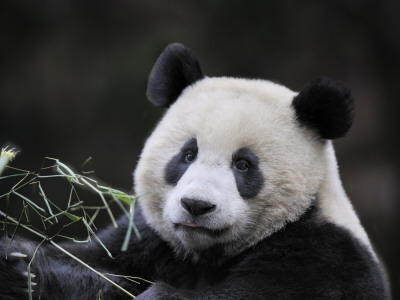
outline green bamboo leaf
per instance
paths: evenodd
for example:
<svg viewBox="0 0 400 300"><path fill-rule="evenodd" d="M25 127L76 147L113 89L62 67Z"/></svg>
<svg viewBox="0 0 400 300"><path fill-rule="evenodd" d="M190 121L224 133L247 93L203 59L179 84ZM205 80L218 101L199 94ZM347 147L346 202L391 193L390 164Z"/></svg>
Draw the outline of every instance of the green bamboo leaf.
<svg viewBox="0 0 400 300"><path fill-rule="evenodd" d="M133 197L124 192L101 185L97 185L98 188L104 192L109 194L114 195L119 199L129 205L130 205Z"/></svg>
<svg viewBox="0 0 400 300"><path fill-rule="evenodd" d="M117 222L116 222L114 217L109 206L104 197L102 192L93 185L85 178L81 178L82 182L92 189L96 192L97 192L104 204L112 222L115 228L118 228ZM95 184L96 186L97 184L97 182L93 180Z"/></svg>
<svg viewBox="0 0 400 300"><path fill-rule="evenodd" d="M64 215L73 221L78 221L83 217L79 217L70 213L69 213L66 211L60 211L60 212L49 217L43 220L46 222L49 221L54 218L59 216Z"/></svg>
<svg viewBox="0 0 400 300"><path fill-rule="evenodd" d="M54 215L49 204L49 201L44 192L44 191L41 186L40 182L38 182L38 187L40 191L39 195L41 195L43 199L44 200L47 207L50 215L53 216L54 216ZM58 220L55 216L55 220L57 224L58 222Z"/></svg>
<svg viewBox="0 0 400 300"><path fill-rule="evenodd" d="M46 211L44 209L40 207L32 201L26 197L22 195L15 191L11 192L21 198L27 202L32 206L39 210L45 214L46 214Z"/></svg>
<svg viewBox="0 0 400 300"><path fill-rule="evenodd" d="M118 199L119 199L129 205L131 205L132 201L131 196L130 196L126 194L117 194Z"/></svg>
<svg viewBox="0 0 400 300"><path fill-rule="evenodd" d="M111 196L121 209L124 214L129 218L129 213L123 205L118 197L113 194Z"/></svg>
<svg viewBox="0 0 400 300"><path fill-rule="evenodd" d="M76 177L76 174L66 165L62 163L58 160L57 161L58 166L59 166L69 173L72 177Z"/></svg>
<svg viewBox="0 0 400 300"><path fill-rule="evenodd" d="M135 205L135 201L132 201L131 204L130 209L129 224L127 230L122 247L121 246L121 251L126 251L128 247L129 243L132 233L132 228L135 232L135 233L140 240L141 238L141 237L133 221L134 217Z"/></svg>
<svg viewBox="0 0 400 300"><path fill-rule="evenodd" d="M79 217L70 213L66 212L62 213L69 218L74 221L78 221L82 219L82 217Z"/></svg>
<svg viewBox="0 0 400 300"><path fill-rule="evenodd" d="M8 178L17 177L26 176L26 174L14 174L12 175L2 176L1 175L0 180L2 179L6 179Z"/></svg>
<svg viewBox="0 0 400 300"><path fill-rule="evenodd" d="M96 239L105 250L110 258L114 259L114 258L107 248L97 236L89 225L84 218L82 220L85 225L90 232Z"/></svg>

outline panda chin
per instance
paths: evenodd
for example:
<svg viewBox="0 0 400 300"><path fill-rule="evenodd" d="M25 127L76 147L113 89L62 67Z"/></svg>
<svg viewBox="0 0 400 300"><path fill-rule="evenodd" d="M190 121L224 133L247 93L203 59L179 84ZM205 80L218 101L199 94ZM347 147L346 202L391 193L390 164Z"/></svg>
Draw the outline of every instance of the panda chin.
<svg viewBox="0 0 400 300"><path fill-rule="evenodd" d="M180 223L173 223L174 233L175 237L178 239L185 250L184 252L189 253L206 250L218 244L221 244L226 236L230 232L230 228L228 227L218 229L214 229L208 228L193 222L182 222Z"/></svg>

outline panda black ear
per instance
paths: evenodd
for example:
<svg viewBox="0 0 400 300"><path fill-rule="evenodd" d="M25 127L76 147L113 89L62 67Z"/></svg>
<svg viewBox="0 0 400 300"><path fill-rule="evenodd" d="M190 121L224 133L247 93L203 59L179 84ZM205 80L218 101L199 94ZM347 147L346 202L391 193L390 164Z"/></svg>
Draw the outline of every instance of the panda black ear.
<svg viewBox="0 0 400 300"><path fill-rule="evenodd" d="M333 139L342 137L347 133L351 126L354 118L354 102L349 90L337 83L329 79L323 78L319 78L310 82L293 100L292 105L295 110L299 123L314 129L322 139Z"/></svg>
<svg viewBox="0 0 400 300"><path fill-rule="evenodd" d="M174 103L183 90L183 89L204 77L199 64L192 50L181 44L175 43L169 45L162 53L155 63L148 80L147 90L146 94L148 99L156 106L163 107L168 107Z"/></svg>

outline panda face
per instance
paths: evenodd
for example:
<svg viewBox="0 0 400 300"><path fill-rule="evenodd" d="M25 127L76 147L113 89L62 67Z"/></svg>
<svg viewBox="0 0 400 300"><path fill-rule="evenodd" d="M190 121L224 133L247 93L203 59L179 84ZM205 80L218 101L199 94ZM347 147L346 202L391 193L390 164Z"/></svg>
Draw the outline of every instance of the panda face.
<svg viewBox="0 0 400 300"><path fill-rule="evenodd" d="M167 241L171 243L177 252L186 254L204 250L216 246L222 246L227 254L235 254L256 243L284 226L287 222L295 220L309 207L323 177L322 153L324 145L314 132L299 126L291 103L297 94L284 87L267 81L226 78L205 78L186 88L175 103L171 106L147 142L141 155L135 174L135 188L145 215L150 225Z"/></svg>
<svg viewBox="0 0 400 300"><path fill-rule="evenodd" d="M215 157L210 157L208 149L197 142L197 138L190 138L183 146L177 155L175 155L167 165L165 171L166 182L171 185L171 190L167 197L163 215L164 221L173 223L177 238L187 247L200 250L220 241L224 241L224 236L231 235L237 225L231 216L237 215L241 211L246 210L246 203L241 198L238 190L235 186L235 179L227 155L219 155Z"/></svg>
<svg viewBox="0 0 400 300"><path fill-rule="evenodd" d="M198 250L206 248L213 244L228 241L230 237L239 234L241 229L249 222L246 218L238 218L242 212L245 217L249 208L246 199L253 198L260 192L264 182L257 158L250 149L242 148L231 153L224 153L198 143L196 138L192 138L185 142L178 154L173 157L167 165L165 171L166 183L172 186L171 192L166 199L166 206L163 212L164 221L171 222L174 226L176 235L185 246Z"/></svg>

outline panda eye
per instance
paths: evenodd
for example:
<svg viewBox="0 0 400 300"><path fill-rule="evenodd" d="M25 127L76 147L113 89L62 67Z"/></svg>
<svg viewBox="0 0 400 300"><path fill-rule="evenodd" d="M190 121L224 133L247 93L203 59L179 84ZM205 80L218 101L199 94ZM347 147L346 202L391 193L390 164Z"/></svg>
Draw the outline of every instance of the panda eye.
<svg viewBox="0 0 400 300"><path fill-rule="evenodd" d="M236 160L235 167L236 169L242 172L246 172L249 168L249 164L246 160L242 159L241 159L237 161Z"/></svg>
<svg viewBox="0 0 400 300"><path fill-rule="evenodd" d="M196 157L196 154L194 152L190 151L188 151L187 153L186 151L185 157L185 161L188 163L190 163L194 161Z"/></svg>

